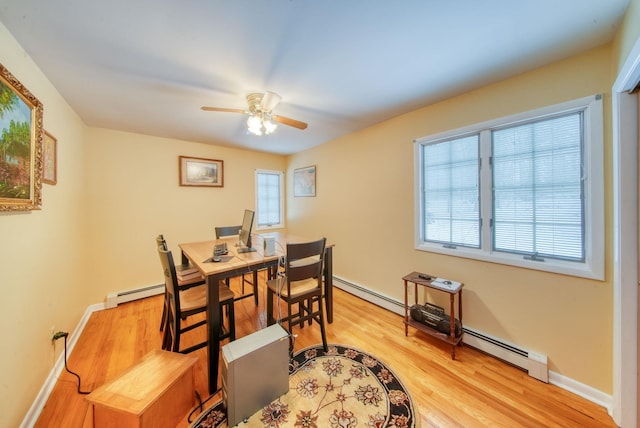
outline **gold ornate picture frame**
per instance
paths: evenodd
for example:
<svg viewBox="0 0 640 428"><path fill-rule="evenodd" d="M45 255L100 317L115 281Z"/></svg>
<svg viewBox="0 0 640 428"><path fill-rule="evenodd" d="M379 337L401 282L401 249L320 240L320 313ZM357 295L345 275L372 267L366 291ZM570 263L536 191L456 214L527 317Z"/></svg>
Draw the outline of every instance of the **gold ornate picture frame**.
<svg viewBox="0 0 640 428"><path fill-rule="evenodd" d="M41 209L42 172L43 168L43 106L37 98L0 63L0 211L23 211Z"/></svg>

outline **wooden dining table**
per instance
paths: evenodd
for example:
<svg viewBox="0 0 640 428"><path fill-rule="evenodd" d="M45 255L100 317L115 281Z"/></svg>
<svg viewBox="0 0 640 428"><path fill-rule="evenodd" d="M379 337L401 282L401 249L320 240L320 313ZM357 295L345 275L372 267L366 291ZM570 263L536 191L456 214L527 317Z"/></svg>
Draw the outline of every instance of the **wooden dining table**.
<svg viewBox="0 0 640 428"><path fill-rule="evenodd" d="M219 299L219 289L218 284L223 280L266 269L271 273L275 272L281 257L286 255L286 244L291 243L307 242L313 240L295 235L279 232L273 232L265 234L252 234L253 246L257 251L249 252L239 252L238 237L179 244L181 251L183 264L190 263L197 268L206 279L207 288L208 354L209 392L214 394L217 389L220 346L220 331L222 323ZM333 244L327 244L325 250L325 261L323 269L326 318L328 323L333 323L333 298L332 285L333 271L332 267L333 257ZM214 245L227 243L228 254L222 256L222 262L212 262ZM273 237L275 241L275 255L265 256L263 250L263 243L264 237Z"/></svg>

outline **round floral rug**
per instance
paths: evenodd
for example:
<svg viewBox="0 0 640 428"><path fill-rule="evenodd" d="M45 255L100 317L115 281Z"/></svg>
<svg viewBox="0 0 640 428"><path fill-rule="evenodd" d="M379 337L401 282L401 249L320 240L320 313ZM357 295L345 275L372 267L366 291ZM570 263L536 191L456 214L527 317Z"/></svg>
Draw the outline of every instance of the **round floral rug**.
<svg viewBox="0 0 640 428"><path fill-rule="evenodd" d="M290 365L289 392L255 413L245 422L240 423L237 427L274 428L294 427L309 428L342 427L354 428L358 427L375 428L381 427L414 428L419 426L419 418L410 395L396 375L378 359L362 351L349 347L337 345L330 345L326 354L321 346L314 346L299 351L294 357ZM223 403L219 402L204 412L193 424L193 428L226 428L226 410Z"/></svg>

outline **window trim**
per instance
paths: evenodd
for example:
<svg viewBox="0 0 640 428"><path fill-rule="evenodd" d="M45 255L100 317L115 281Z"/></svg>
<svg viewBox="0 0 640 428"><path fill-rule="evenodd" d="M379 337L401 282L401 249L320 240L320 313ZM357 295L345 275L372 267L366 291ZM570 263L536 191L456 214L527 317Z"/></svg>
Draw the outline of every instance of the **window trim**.
<svg viewBox="0 0 640 428"><path fill-rule="evenodd" d="M260 169L256 169L254 177L255 181L254 183L255 189L255 197L256 217L255 230L261 231L268 230L285 228L284 193L284 184L285 176L283 171ZM258 180L258 176L261 174L269 174L278 175L280 179L279 200L281 218L281 222L277 224L265 225L259 225L257 220L259 217L258 209L259 206L258 201L259 197Z"/></svg>
<svg viewBox="0 0 640 428"><path fill-rule="evenodd" d="M414 141L414 237L415 249L430 252L568 275L594 279L604 280L604 163L603 159L604 133L603 103L601 94L590 96L537 109L419 138ZM491 170L489 166L491 146L490 141L492 129L556 115L562 112L584 111L584 168L586 177L584 182L585 196L585 263L550 259L543 262L523 259L522 256L492 250L492 231L490 227L492 212ZM453 249L437 244L422 241L423 232L421 223L423 201L421 152L423 146L438 140L455 138L474 133L480 133L480 201L481 224L480 249L461 247Z"/></svg>

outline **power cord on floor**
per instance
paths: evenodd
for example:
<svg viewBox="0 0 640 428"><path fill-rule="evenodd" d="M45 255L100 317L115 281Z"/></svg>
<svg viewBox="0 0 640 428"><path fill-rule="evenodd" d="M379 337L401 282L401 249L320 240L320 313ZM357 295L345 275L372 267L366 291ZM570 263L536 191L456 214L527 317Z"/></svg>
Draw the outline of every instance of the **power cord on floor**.
<svg viewBox="0 0 640 428"><path fill-rule="evenodd" d="M78 380L77 393L85 395L90 394L90 392L81 391L81 379L79 375L68 368L67 361L67 342L68 332L57 332L52 336L52 341L56 341L60 339L60 338L64 338L64 358L65 368L67 372L75 376Z"/></svg>
<svg viewBox="0 0 640 428"><path fill-rule="evenodd" d="M200 410L201 415L204 409L204 405L219 392L222 390L219 387L216 391L203 401L202 400L200 395L197 390L194 390L198 404L194 409L192 409L188 416L187 421L188 419L188 423L192 423L192 418L194 414L197 410Z"/></svg>

